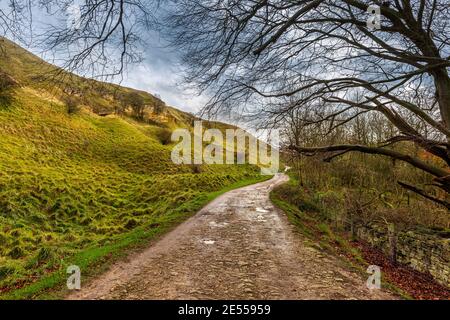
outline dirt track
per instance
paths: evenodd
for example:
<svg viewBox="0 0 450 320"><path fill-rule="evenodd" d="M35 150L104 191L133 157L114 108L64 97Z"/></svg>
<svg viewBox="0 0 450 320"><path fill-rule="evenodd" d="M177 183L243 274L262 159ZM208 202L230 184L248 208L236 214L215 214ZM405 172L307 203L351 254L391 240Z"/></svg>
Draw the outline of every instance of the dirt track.
<svg viewBox="0 0 450 320"><path fill-rule="evenodd" d="M305 239L293 230L283 213L274 208L268 197L269 191L276 185L287 181L287 176L280 174L269 181L229 192L218 198L207 206L196 215L178 227L140 254L130 257L128 261L115 264L104 274L67 298L72 299L393 299L390 294L377 290L369 291L365 285L366 279L360 275L348 270L337 258L327 255L307 245Z"/></svg>

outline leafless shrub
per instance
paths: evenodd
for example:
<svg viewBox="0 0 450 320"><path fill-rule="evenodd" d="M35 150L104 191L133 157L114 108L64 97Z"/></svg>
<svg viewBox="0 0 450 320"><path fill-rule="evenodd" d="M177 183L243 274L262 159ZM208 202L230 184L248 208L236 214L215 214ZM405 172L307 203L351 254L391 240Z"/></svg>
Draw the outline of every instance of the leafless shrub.
<svg viewBox="0 0 450 320"><path fill-rule="evenodd" d="M74 114L80 111L80 102L78 98L71 96L66 96L62 99L65 104L67 108L67 113L70 115Z"/></svg>
<svg viewBox="0 0 450 320"><path fill-rule="evenodd" d="M163 145L167 145L171 143L171 139L172 131L168 129L162 128L158 130L156 134L159 140Z"/></svg>

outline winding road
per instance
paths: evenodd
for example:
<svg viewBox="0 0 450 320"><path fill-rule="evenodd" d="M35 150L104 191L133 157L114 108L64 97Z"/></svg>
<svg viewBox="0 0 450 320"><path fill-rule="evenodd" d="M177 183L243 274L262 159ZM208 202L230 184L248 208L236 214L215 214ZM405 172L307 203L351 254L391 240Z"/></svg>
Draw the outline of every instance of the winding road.
<svg viewBox="0 0 450 320"><path fill-rule="evenodd" d="M67 299L394 299L392 295L381 290L367 290L364 276L349 270L341 260L324 253L309 245L307 239L295 231L283 213L274 207L269 200L269 193L272 188L289 180L285 174L278 174L271 180L232 191L220 196L187 221L176 228L146 250L112 266L107 272L87 284L80 290L69 295Z"/></svg>

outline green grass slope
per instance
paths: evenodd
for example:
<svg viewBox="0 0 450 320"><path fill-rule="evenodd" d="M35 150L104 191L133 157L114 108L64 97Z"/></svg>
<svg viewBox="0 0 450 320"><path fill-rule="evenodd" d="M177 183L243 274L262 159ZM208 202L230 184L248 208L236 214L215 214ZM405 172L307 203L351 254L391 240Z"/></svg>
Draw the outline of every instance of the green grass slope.
<svg viewBox="0 0 450 320"><path fill-rule="evenodd" d="M57 93L36 82L30 81L30 75L39 69L39 59L8 42L5 60L15 60L14 65L10 65L0 58L0 75L15 85L0 93L3 99L0 108L0 298L28 298L39 297L49 289L63 286L66 278L65 269L68 265L77 264L82 268L83 275L88 274L98 265L132 247L141 245L192 214L215 196L228 189L262 180L257 167L246 165L203 165L200 169L172 164L170 157L172 145L161 143L158 133L163 128L185 127L194 119L187 114L168 107L164 123L158 123L156 117L151 124L113 115L100 117L87 108L69 116L65 105L59 101ZM41 68L51 68L41 62Z"/></svg>

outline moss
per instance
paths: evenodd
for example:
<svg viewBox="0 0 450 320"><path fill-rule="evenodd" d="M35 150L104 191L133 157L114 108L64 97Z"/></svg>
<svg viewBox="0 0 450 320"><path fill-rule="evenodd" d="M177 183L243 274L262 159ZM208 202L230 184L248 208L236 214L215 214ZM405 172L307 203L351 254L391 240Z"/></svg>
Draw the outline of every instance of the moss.
<svg viewBox="0 0 450 320"><path fill-rule="evenodd" d="M38 262L43 262L49 260L53 255L53 253L51 249L45 247L40 249L37 255L37 258Z"/></svg>
<svg viewBox="0 0 450 320"><path fill-rule="evenodd" d="M0 234L0 246L3 246L7 244L8 242L6 235L5 235L1 233Z"/></svg>
<svg viewBox="0 0 450 320"><path fill-rule="evenodd" d="M18 247L14 247L8 252L8 256L12 258L13 259L18 259L24 256L25 254L24 250L22 248Z"/></svg>
<svg viewBox="0 0 450 320"><path fill-rule="evenodd" d="M0 280L4 280L5 279L9 276L13 274L14 274L15 270L16 269L10 266L0 266Z"/></svg>
<svg viewBox="0 0 450 320"><path fill-rule="evenodd" d="M129 230L134 228L135 227L139 225L139 222L135 219L127 219L129 220L125 223L124 228Z"/></svg>

